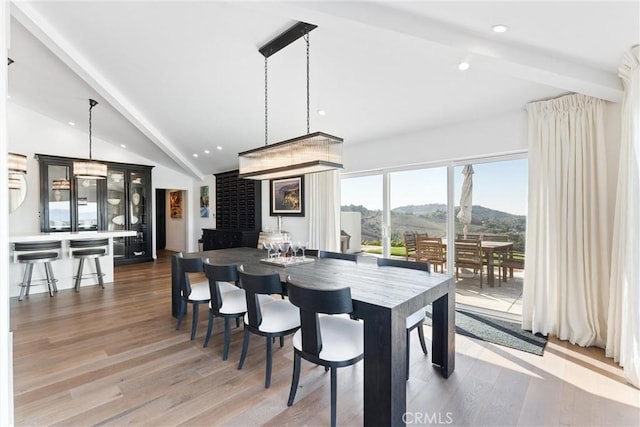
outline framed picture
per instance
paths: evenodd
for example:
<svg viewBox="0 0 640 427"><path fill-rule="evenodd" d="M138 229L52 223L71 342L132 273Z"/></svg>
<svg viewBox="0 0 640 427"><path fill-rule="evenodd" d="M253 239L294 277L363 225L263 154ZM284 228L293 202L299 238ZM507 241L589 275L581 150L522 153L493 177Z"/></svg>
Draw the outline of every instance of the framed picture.
<svg viewBox="0 0 640 427"><path fill-rule="evenodd" d="M209 218L209 186L201 186L200 189L200 217L203 218Z"/></svg>
<svg viewBox="0 0 640 427"><path fill-rule="evenodd" d="M181 191L172 191L168 194L170 194L170 217L173 219L178 219L182 218L182 198Z"/></svg>
<svg viewBox="0 0 640 427"><path fill-rule="evenodd" d="M270 216L304 216L304 176L297 176L288 178L278 179L274 179L270 181Z"/></svg>

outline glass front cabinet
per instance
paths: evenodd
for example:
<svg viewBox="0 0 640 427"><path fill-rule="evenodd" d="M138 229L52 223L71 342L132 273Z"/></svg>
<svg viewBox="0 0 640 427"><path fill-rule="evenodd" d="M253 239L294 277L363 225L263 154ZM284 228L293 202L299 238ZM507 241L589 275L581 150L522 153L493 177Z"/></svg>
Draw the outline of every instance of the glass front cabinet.
<svg viewBox="0 0 640 427"><path fill-rule="evenodd" d="M113 256L115 265L152 260L151 211L151 166L106 162L108 170L106 179L76 179L73 175L73 163L75 159L37 154L40 167L41 196L40 201L40 220L42 232L60 232L102 230L114 231L123 230L137 231L135 236L114 238Z"/></svg>

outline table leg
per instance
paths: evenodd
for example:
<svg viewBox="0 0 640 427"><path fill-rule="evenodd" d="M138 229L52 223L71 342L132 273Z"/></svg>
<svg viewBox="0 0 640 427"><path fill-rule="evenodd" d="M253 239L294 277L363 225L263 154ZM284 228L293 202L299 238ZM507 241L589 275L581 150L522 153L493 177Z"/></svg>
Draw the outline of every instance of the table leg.
<svg viewBox="0 0 640 427"><path fill-rule="evenodd" d="M364 370L364 425L395 426L405 426L404 417L406 409L406 319L388 309L381 308L368 316L358 316L365 319L364 324L365 329Z"/></svg>
<svg viewBox="0 0 640 427"><path fill-rule="evenodd" d="M494 259L493 250L489 250L486 252L487 256L487 282L490 287L494 287L495 283L494 266Z"/></svg>
<svg viewBox="0 0 640 427"><path fill-rule="evenodd" d="M450 284L448 293L433 302L432 307L433 311L432 346L432 363L441 367L443 377L448 378L455 369L455 287Z"/></svg>

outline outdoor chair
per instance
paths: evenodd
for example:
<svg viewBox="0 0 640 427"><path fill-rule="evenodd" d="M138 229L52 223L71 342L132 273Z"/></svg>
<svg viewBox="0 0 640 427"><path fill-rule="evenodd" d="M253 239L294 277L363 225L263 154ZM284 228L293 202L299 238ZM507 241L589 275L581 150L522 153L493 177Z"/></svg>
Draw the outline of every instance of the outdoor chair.
<svg viewBox="0 0 640 427"><path fill-rule="evenodd" d="M434 266L434 271L437 271L437 267L440 266L440 271L443 271L446 264L446 258L445 247L441 238L436 238L420 237L416 239L416 252L415 259L417 262L428 263Z"/></svg>
<svg viewBox="0 0 640 427"><path fill-rule="evenodd" d="M465 240L455 240L455 258L456 280L459 280L459 268L466 268L473 269L474 273L479 271L480 281L480 288L482 288L483 254L482 256L481 240Z"/></svg>

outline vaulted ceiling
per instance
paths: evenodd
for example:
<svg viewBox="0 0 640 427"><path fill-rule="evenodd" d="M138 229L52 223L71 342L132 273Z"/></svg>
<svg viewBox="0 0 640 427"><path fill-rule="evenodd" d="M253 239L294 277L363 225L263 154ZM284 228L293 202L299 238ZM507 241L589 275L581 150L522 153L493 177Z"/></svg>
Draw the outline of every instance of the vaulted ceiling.
<svg viewBox="0 0 640 427"><path fill-rule="evenodd" d="M148 1L35 2L19 1L12 4L10 57L16 62L9 67L9 100L59 121L85 124L89 97L100 101L100 108L94 110L93 135L157 162L196 177L237 168L237 153L264 145L264 59L257 49L297 21L319 25L310 35L310 92L311 132L319 130L345 138L345 144L361 144L522 109L527 102L576 91L618 103L623 92L616 73L623 52L640 41L640 13L637 1L497 2L471 1L290 2ZM268 104L269 144L306 133L306 70L304 41L300 39L268 59ZM490 29L495 24L507 24L509 31L499 34ZM470 63L468 71L457 70L461 60Z"/></svg>

